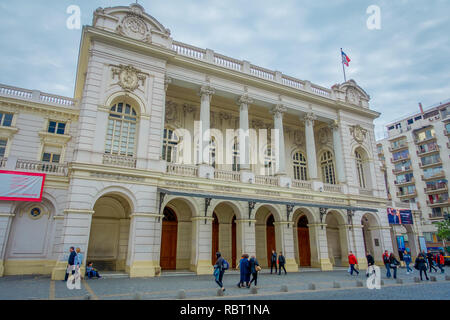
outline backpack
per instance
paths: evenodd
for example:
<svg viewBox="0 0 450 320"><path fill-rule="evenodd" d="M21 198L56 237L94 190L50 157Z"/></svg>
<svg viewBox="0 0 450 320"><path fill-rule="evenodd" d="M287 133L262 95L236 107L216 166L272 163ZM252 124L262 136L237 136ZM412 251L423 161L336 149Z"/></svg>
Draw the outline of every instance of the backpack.
<svg viewBox="0 0 450 320"><path fill-rule="evenodd" d="M229 264L224 258L222 266L223 270L228 270L229 268Z"/></svg>

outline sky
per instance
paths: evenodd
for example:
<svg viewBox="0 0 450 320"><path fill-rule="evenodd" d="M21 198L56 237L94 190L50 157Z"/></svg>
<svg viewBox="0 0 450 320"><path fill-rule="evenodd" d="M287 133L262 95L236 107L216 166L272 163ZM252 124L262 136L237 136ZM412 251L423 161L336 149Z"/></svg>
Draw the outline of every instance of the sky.
<svg viewBox="0 0 450 320"><path fill-rule="evenodd" d="M284 0L280 1L258 0L239 1L235 0L138 0L145 10L171 31L172 38L198 47L212 49L216 52L301 79L330 88L333 84L343 82L340 48L351 58L350 66L346 69L347 79L354 79L371 97L370 108L382 114L374 121L377 139L383 138L386 124L418 110L418 102L425 107L450 99L450 0L327 0ZM93 11L97 8L131 4L133 0L23 0L9 1L1 0L0 5L0 83L30 89L66 96L73 97L81 30L67 28L66 22L70 15L66 10L71 5L77 5L81 10L81 25L92 25ZM367 21L373 21L373 11L366 12L372 4L379 8L379 29L368 29Z"/></svg>

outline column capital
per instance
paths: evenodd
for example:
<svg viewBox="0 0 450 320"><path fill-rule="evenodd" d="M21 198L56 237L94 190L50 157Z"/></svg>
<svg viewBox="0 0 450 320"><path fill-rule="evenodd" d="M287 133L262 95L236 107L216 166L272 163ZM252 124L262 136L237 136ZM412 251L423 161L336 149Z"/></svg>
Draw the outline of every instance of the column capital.
<svg viewBox="0 0 450 320"><path fill-rule="evenodd" d="M270 113L274 115L276 117L282 117L283 115L287 110L287 108L282 104L276 104L270 111Z"/></svg>
<svg viewBox="0 0 450 320"><path fill-rule="evenodd" d="M329 124L329 127L333 130L338 130L340 126L340 122L337 120L335 120Z"/></svg>
<svg viewBox="0 0 450 320"><path fill-rule="evenodd" d="M237 104L241 106L244 104L246 105L251 104L255 101L250 97L247 95L249 94L245 94L243 95L238 99Z"/></svg>
<svg viewBox="0 0 450 320"><path fill-rule="evenodd" d="M199 91L199 94L201 97L206 96L210 97L215 94L215 89L208 85L205 85L201 87Z"/></svg>
<svg viewBox="0 0 450 320"><path fill-rule="evenodd" d="M308 112L310 113L306 113L301 119L305 121L306 125L307 124L311 123L313 125L315 120L317 120L317 116L312 112Z"/></svg>

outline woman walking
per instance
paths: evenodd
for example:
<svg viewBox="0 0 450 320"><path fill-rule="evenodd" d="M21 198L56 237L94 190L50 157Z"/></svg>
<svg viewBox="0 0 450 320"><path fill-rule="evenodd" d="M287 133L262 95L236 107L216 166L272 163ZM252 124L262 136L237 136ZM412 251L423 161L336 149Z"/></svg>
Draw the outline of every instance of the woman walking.
<svg viewBox="0 0 450 320"><path fill-rule="evenodd" d="M392 252L389 257L389 260L390 268L393 269L393 278L396 279L397 277L397 268L400 264L400 263L396 258Z"/></svg>
<svg viewBox="0 0 450 320"><path fill-rule="evenodd" d="M245 287L249 287L250 277L250 269L249 258L248 254L243 254L241 259L239 263L240 275L240 282L236 285L240 288L244 288L244 281L245 283Z"/></svg>
<svg viewBox="0 0 450 320"><path fill-rule="evenodd" d="M422 274L423 273L425 274L426 280L430 280L429 279L427 275L427 266L425 257L423 253L420 253L418 257L416 258L415 263L415 268L420 271L420 277L421 281L423 281Z"/></svg>
<svg viewBox="0 0 450 320"><path fill-rule="evenodd" d="M407 274L412 273L413 273L413 271L411 267L409 266L411 262L411 255L405 250L403 257L403 259L406 265L406 269L407 273L406 271Z"/></svg>
<svg viewBox="0 0 450 320"><path fill-rule="evenodd" d="M257 285L257 280L258 272L260 269L259 263L258 262L255 256L252 256L249 261L252 278L249 285L250 288L251 283L254 282L255 288Z"/></svg>

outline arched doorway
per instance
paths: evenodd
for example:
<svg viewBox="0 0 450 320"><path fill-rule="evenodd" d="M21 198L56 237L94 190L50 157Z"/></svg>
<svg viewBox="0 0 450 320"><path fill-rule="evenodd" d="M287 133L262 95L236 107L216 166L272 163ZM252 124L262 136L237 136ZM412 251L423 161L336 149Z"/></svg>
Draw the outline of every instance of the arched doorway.
<svg viewBox="0 0 450 320"><path fill-rule="evenodd" d="M377 221L373 214L367 213L362 216L361 220L364 244L365 252L366 254L370 252L370 253L374 258L376 262L381 262L381 259L383 252L381 241L381 236L378 222Z"/></svg>
<svg viewBox="0 0 450 320"><path fill-rule="evenodd" d="M328 249L329 258L333 266L347 266L348 264L347 256L348 252L348 238L347 229L343 226L345 225L345 221L341 215L338 212L332 211L326 215L325 224L326 222L326 230Z"/></svg>
<svg viewBox="0 0 450 320"><path fill-rule="evenodd" d="M300 266L305 267L311 266L311 258L310 241L309 234L308 221L307 217L304 215L299 218L297 225L297 233L299 253Z"/></svg>
<svg viewBox="0 0 450 320"><path fill-rule="evenodd" d="M87 261L93 262L97 269L105 271L124 271L127 257L129 236L131 207L129 202L124 196L114 193L110 193L103 196L97 200L94 206L94 213L92 218L88 248L87 253Z"/></svg>
<svg viewBox="0 0 450 320"><path fill-rule="evenodd" d="M164 216L162 222L161 242L160 261L160 265L162 270L176 270L177 244L178 220L174 211L170 208L166 207L164 210Z"/></svg>
<svg viewBox="0 0 450 320"><path fill-rule="evenodd" d="M272 254L272 250L276 250L275 233L274 218L272 214L270 214L266 222L266 239L267 257L268 265L270 265L270 262Z"/></svg>
<svg viewBox="0 0 450 320"><path fill-rule="evenodd" d="M213 214L214 221L213 219L212 228L212 248L211 252L212 256L211 261L212 261L212 265L214 265L217 259L216 256L216 252L220 251L219 250L219 221L215 212Z"/></svg>

